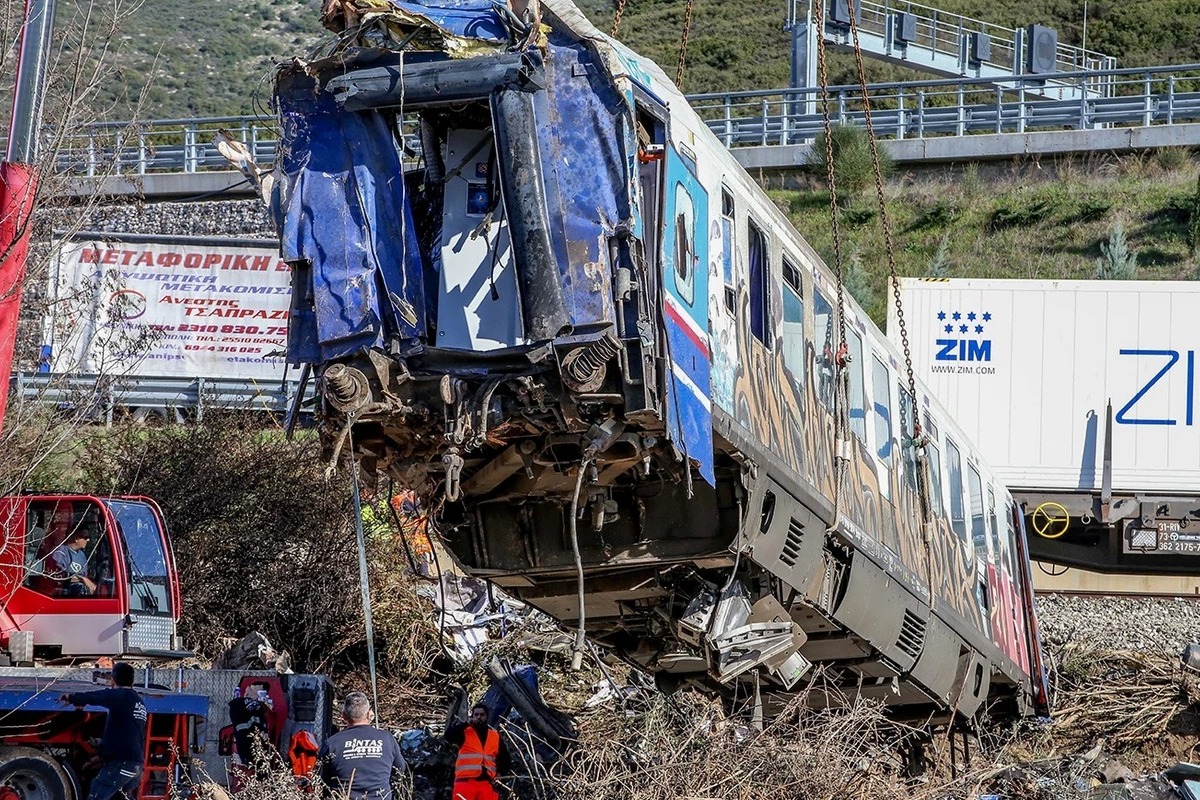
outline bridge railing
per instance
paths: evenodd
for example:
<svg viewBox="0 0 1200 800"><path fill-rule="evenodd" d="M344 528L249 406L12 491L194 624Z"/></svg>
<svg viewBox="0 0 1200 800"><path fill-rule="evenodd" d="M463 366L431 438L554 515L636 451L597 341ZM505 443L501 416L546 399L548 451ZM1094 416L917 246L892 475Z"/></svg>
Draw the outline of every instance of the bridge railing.
<svg viewBox="0 0 1200 800"><path fill-rule="evenodd" d="M862 0L862 30L883 34L889 33L894 15L902 12L913 16L915 24L916 39L909 44L908 58L917 63L921 57L914 50L927 52L932 60L936 54L959 55L965 36L976 32L990 38L990 54L986 62L1015 74L1023 72L1023 51L1029 46L1022 30L994 24L907 0ZM1058 72L1109 70L1116 67L1116 58L1103 53L1058 41L1055 54L1055 67Z"/></svg>
<svg viewBox="0 0 1200 800"><path fill-rule="evenodd" d="M1023 74L982 79L964 78L874 84L869 86L876 135L882 138L906 138L1126 126L1144 126L1200 120L1200 63L1178 66L1095 70L1061 74L1065 77L1112 84L1112 96L1054 100L1032 91L1038 78ZM95 123L66 135L57 155L57 168L65 174L138 176L153 173L190 173L231 168L211 140L223 128L245 143L255 161L264 167L273 163L278 147L278 131L273 119L244 116ZM823 128L817 89L777 89L691 95L689 101L726 146L794 144L813 139ZM830 86L831 113L839 123L863 125L865 116L859 86ZM405 142L410 154L420 152L417 137L409 136Z"/></svg>
<svg viewBox="0 0 1200 800"><path fill-rule="evenodd" d="M1117 126L1146 126L1200 120L1200 63L1170 67L1114 69L1062 74L1063 78L1089 78L1110 82L1114 89L1112 96L1055 100L1033 92L1036 77L1016 74L1000 79L949 79L877 84L868 87L876 137L898 139L985 133L1022 133L1033 130L1089 129ZM689 98L694 108L727 146L795 144L815 138L823 128L819 89L785 89L693 95ZM829 88L830 113L836 123L865 125L865 111L859 86L834 86Z"/></svg>
<svg viewBox="0 0 1200 800"><path fill-rule="evenodd" d="M219 378L152 376L102 376L91 374L62 374L14 372L10 380L12 396L21 401L48 405L64 413L74 415L92 422L109 423L124 415L142 421L154 419L167 421L202 420L206 410L258 411L284 415L299 389L299 380L271 381L243 378ZM310 413L314 387L310 384L307 388L302 413Z"/></svg>
<svg viewBox="0 0 1200 800"><path fill-rule="evenodd" d="M231 168L212 141L222 128L246 144L256 164L273 163L279 136L274 119L245 116L229 116L191 119L171 119L93 123L62 135L56 163L61 172L92 177L105 174L136 175L165 172L192 173L206 170Z"/></svg>

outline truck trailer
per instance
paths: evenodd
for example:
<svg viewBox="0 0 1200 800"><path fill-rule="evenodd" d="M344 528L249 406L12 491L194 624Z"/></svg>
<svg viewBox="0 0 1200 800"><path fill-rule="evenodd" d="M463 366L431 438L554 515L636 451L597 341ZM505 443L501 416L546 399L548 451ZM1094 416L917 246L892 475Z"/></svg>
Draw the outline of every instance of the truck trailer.
<svg viewBox="0 0 1200 800"><path fill-rule="evenodd" d="M1200 345L1194 322L1200 287L1196 282L995 280L900 278L914 367L1024 506L1033 558L1104 572L1182 574L1194 571L1200 559L1200 426L1196 411L1196 352ZM888 330L894 341L898 338L894 308L890 310Z"/></svg>

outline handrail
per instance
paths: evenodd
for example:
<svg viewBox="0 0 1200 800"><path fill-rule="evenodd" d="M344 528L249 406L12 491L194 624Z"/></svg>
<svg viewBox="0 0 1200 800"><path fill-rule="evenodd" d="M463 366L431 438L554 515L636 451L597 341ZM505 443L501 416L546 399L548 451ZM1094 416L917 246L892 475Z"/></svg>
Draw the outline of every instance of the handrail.
<svg viewBox="0 0 1200 800"><path fill-rule="evenodd" d="M877 83L868 85L868 93L872 95L891 89L918 89L947 86L977 85L980 89L998 84L1029 82L1044 80L1048 77L1059 78L1078 78L1139 76L1193 72L1200 73L1200 62L1191 64L1148 67L1132 67L1055 73L1050 76L1035 75L1026 73L983 78L965 77ZM736 98L757 98L767 95L803 95L819 93L821 89L800 87L763 90L742 90L723 92L688 94L687 99L692 103L711 99ZM859 84L829 85L828 90L831 95L843 92L859 94L862 88Z"/></svg>

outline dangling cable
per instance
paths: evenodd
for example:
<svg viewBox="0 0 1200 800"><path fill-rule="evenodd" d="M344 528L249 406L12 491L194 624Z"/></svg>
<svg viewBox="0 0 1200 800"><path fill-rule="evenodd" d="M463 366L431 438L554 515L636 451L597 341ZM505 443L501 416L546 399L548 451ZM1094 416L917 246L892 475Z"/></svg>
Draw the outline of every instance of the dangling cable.
<svg viewBox="0 0 1200 800"><path fill-rule="evenodd" d="M932 549L933 531L932 502L927 460L924 455L924 437L920 423L914 372L895 256L891 225L886 204L878 145L875 135L856 15L852 12L849 16L859 86L863 103L864 119L871 157L881 225L883 233L888 270L905 364L908 389L912 404L911 439L915 454L916 483L922 539L925 547L929 605L933 607L935 590ZM902 436L909 432L903 431Z"/></svg>
<svg viewBox="0 0 1200 800"><path fill-rule="evenodd" d="M351 467L350 471L355 519L355 530L358 552L360 583L360 589L364 613L365 632L368 652L368 664L372 690L373 706L378 712L379 706L376 661L368 565L365 538L362 507L359 484L358 464L353 455L353 444L351 435Z"/></svg>
<svg viewBox="0 0 1200 800"><path fill-rule="evenodd" d="M681 92L683 91L686 59L686 54L688 43L693 10L694 0L686 0L685 7L685 12L677 67L677 71L675 83Z"/></svg>
<svg viewBox="0 0 1200 800"><path fill-rule="evenodd" d="M618 0L610 33L611 38L616 38L620 28L623 14L627 4L627 0Z"/></svg>
<svg viewBox="0 0 1200 800"><path fill-rule="evenodd" d="M839 209L832 137L832 126L828 87L828 73L824 35L817 35L818 81L821 97L826 173L829 191L833 255L837 294L837 315L839 338L837 350L832 354L834 377L834 499L833 515L830 530L836 528L839 520L842 490L848 466L849 419L848 414L848 372L845 368L851 361L847 345L845 304ZM814 24L819 33L824 31L824 2L815 2L813 6Z"/></svg>
<svg viewBox="0 0 1200 800"><path fill-rule="evenodd" d="M586 639L585 629L586 621L584 572L578 540L577 527L578 503L584 477L592 459L586 455L581 461L570 506L568 523L577 576L578 624L572 658L572 670L577 671L581 668Z"/></svg>

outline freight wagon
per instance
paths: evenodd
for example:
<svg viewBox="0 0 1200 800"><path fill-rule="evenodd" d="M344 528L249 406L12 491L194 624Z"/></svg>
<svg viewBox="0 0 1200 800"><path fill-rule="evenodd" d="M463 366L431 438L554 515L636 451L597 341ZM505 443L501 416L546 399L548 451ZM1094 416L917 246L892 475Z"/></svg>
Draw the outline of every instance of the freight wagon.
<svg viewBox="0 0 1200 800"><path fill-rule="evenodd" d="M1184 574L1200 565L1200 420L1197 416L1196 355L1200 342L1195 323L1200 287L1196 282L995 280L902 278L900 282L915 367L936 398L944 404L1024 507L1033 557L1100 571ZM897 320L892 310L888 331L896 339Z"/></svg>

